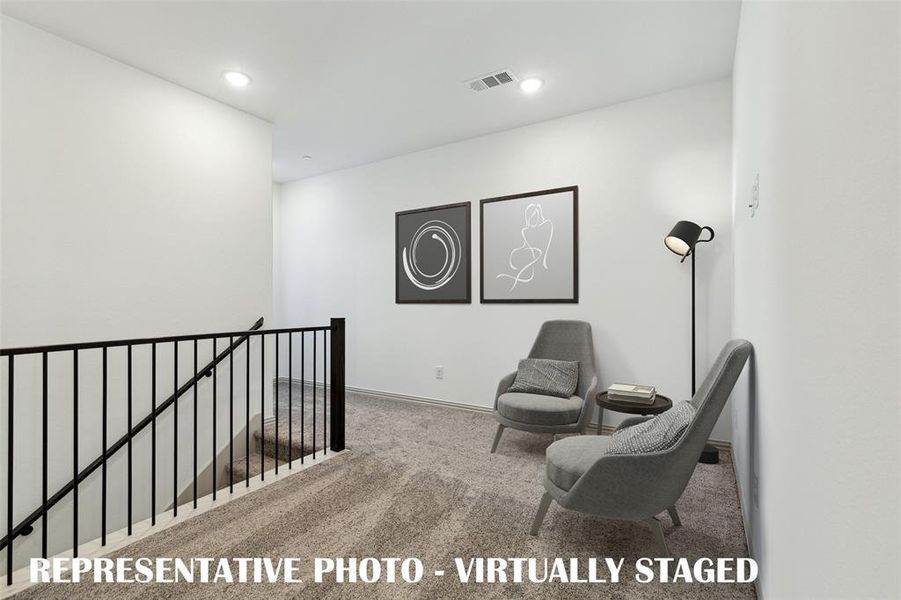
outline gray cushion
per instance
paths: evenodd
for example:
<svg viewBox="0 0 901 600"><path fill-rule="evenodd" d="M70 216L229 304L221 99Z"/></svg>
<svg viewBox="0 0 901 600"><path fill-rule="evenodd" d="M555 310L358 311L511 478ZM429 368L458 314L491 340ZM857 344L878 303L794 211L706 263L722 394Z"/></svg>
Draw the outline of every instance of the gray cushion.
<svg viewBox="0 0 901 600"><path fill-rule="evenodd" d="M551 359L575 361L579 362L579 378L578 387L575 395L585 398L590 385L596 375L592 333L590 325L585 321L554 320L543 323L527 358L547 358Z"/></svg>
<svg viewBox="0 0 901 600"><path fill-rule="evenodd" d="M612 436L575 436L565 438L552 444L548 448L546 452L546 475L553 484L564 490L570 490L577 480L598 460L606 454Z"/></svg>
<svg viewBox="0 0 901 600"><path fill-rule="evenodd" d="M648 420L623 429L619 429L612 434L607 454L641 454L664 451L675 445L693 419L696 411L694 407L689 401L676 402L672 408Z"/></svg>
<svg viewBox="0 0 901 600"><path fill-rule="evenodd" d="M514 381L508 391L545 395L566 398L571 397L577 388L579 372L579 363L575 361L556 360L541 358L527 358L519 361L517 373Z"/></svg>
<svg viewBox="0 0 901 600"><path fill-rule="evenodd" d="M497 411L503 416L513 421L538 425L564 425L578 422L581 412L583 401L577 397L564 398L535 394L509 392L497 397Z"/></svg>

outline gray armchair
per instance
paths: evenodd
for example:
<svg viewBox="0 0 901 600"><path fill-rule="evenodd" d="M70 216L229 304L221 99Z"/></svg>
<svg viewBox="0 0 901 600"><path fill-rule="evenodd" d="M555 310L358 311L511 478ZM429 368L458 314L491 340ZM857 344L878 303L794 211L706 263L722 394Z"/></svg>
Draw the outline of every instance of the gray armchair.
<svg viewBox="0 0 901 600"><path fill-rule="evenodd" d="M589 423L596 393L597 381L593 344L590 324L583 321L557 320L543 323L528 357L573 361L579 361L579 379L575 395L568 399L535 394L515 393L507 392L516 377L515 372L506 375L499 383L495 399L494 414L498 426L490 452L495 453L505 427L526 431L557 434L583 432Z"/></svg>
<svg viewBox="0 0 901 600"><path fill-rule="evenodd" d="M552 499L565 508L612 519L644 521L651 524L664 556L669 554L658 515L667 510L675 526L682 525L674 505L683 492L694 470L706 442L752 350L752 345L744 340L732 340L725 345L711 370L692 399L697 412L676 445L665 451L645 454L623 455L605 455L611 436L588 436L562 439L548 447L544 483L546 492L541 500L530 533L536 536ZM634 425L650 417L641 417L626 420L619 429Z"/></svg>

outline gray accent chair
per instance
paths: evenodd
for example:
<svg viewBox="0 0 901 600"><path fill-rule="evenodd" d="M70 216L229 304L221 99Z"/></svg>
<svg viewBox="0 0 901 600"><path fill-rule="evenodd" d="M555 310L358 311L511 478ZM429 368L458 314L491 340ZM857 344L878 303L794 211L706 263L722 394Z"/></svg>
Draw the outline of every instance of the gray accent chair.
<svg viewBox="0 0 901 600"><path fill-rule="evenodd" d="M536 536L552 499L564 508L612 519L643 521L652 526L663 556L669 555L661 523L657 516L667 510L674 525L682 525L675 507L693 473L706 442L752 350L752 345L746 340L732 340L725 345L711 370L692 399L697 413L678 442L670 450L645 454L621 455L605 455L611 436L594 436L572 437L555 442L547 449L544 485L546 492L541 500L530 533ZM625 420L618 429L629 427L652 417L638 417Z"/></svg>
<svg viewBox="0 0 901 600"><path fill-rule="evenodd" d="M516 377L516 371L507 375L500 381L497 389L494 407L494 416L498 425L490 453L496 451L504 429L508 427L524 431L556 434L584 432L590 420L597 388L597 381L593 343L590 323L584 321L554 320L542 324L528 357L579 362L579 379L575 395L567 399L536 394L514 393L507 392Z"/></svg>

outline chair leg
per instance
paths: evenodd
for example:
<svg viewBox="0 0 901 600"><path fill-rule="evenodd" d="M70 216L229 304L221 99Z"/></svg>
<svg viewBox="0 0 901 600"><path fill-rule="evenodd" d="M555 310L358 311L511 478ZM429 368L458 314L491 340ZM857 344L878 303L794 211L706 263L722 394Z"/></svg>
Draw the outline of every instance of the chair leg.
<svg viewBox="0 0 901 600"><path fill-rule="evenodd" d="M530 535L537 536L552 500L552 497L549 493L545 492L539 504L538 509L535 515L532 526L530 531Z"/></svg>
<svg viewBox="0 0 901 600"><path fill-rule="evenodd" d="M490 453L495 453L505 427L503 424L499 424L494 438Z"/></svg>
<svg viewBox="0 0 901 600"><path fill-rule="evenodd" d="M673 523L677 527L682 525L681 520L676 510L675 504L667 509Z"/></svg>
<svg viewBox="0 0 901 600"><path fill-rule="evenodd" d="M669 557L670 555L669 550L664 535L663 529L661 523L655 516L645 521L652 527L660 549L660 553L659 557Z"/></svg>

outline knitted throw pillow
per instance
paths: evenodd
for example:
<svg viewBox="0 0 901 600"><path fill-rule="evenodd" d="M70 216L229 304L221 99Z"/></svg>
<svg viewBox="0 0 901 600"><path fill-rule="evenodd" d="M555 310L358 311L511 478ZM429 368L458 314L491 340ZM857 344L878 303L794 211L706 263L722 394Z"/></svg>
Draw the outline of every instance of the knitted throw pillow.
<svg viewBox="0 0 901 600"><path fill-rule="evenodd" d="M507 392L514 392L538 394L567 398L571 397L577 388L579 372L579 363L575 361L564 361L545 359L521 359L519 363L515 380Z"/></svg>
<svg viewBox="0 0 901 600"><path fill-rule="evenodd" d="M681 401L674 404L672 408L644 422L613 432L606 454L639 454L663 451L672 447L677 443L695 415L695 408L689 401Z"/></svg>

